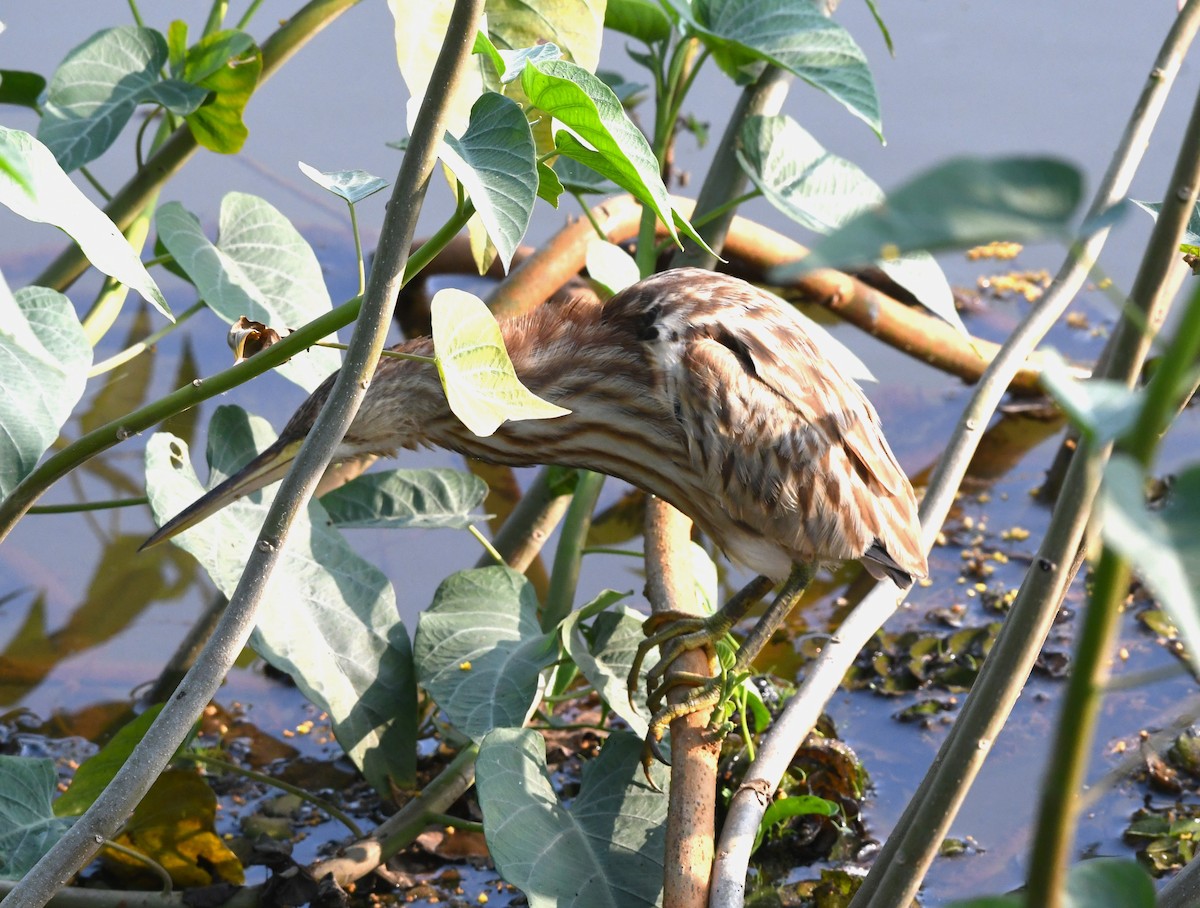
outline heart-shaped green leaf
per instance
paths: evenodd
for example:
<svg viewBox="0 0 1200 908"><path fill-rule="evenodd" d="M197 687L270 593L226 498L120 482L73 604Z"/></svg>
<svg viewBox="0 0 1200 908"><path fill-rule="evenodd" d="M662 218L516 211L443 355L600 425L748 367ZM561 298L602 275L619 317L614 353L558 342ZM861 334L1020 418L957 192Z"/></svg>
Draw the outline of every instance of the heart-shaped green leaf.
<svg viewBox="0 0 1200 908"><path fill-rule="evenodd" d="M484 517L476 512L488 492L487 484L477 476L463 471L444 468L418 470L402 469L365 474L323 496L321 502L334 524L340 528L383 527L448 528L463 529Z"/></svg>
<svg viewBox="0 0 1200 908"><path fill-rule="evenodd" d="M330 715L338 741L379 792L389 792L389 779L404 784L415 770L416 692L408 634L397 613L394 592L384 574L356 555L346 539L331 525L320 504L314 501L296 523L251 638L253 649L276 668L291 675L304 694ZM238 500L173 540L200 562L224 595L232 595L268 508L270 490ZM186 443L162 431L151 437L146 450L147 494L160 525L206 491L191 468ZM208 457L212 484L231 474L274 438L266 422L234 407L218 408L209 429Z"/></svg>
<svg viewBox="0 0 1200 908"><path fill-rule="evenodd" d="M883 191L857 165L828 152L792 119L785 116L749 117L739 136L738 158L743 168L771 204L800 224L820 234L827 234L840 227L856 215L884 201ZM954 305L953 294L944 274L933 258L924 252L912 252L907 255L877 263L891 278L914 294L922 304L966 335L967 331Z"/></svg>
<svg viewBox="0 0 1200 908"><path fill-rule="evenodd" d="M515 102L495 92L484 92L471 108L469 126L459 139L447 134L441 153L442 158L468 192L506 271L529 225L537 195L539 179L533 136L524 113Z"/></svg>
<svg viewBox="0 0 1200 908"><path fill-rule="evenodd" d="M208 94L205 89L176 81L164 88L160 74L168 59L167 42L158 31L127 25L98 32L66 56L52 77L37 136L52 152L64 170L69 172L99 157L115 140L140 102L168 103L179 113L196 109Z"/></svg>
<svg viewBox="0 0 1200 908"><path fill-rule="evenodd" d="M829 95L882 136L878 96L865 55L848 32L825 14L824 5L812 0L696 0L690 6L682 1L672 4L689 30L699 36L728 75L741 83L752 81L762 71L764 63L771 63L790 72Z"/></svg>
<svg viewBox="0 0 1200 908"><path fill-rule="evenodd" d="M241 193L230 193L222 199L217 244L210 242L197 219L176 202L160 205L155 218L160 240L196 287L199 294L220 317L232 325L242 315L272 327L282 335L330 310L331 304L319 262L310 246L279 211L261 198ZM336 350L312 348L279 367L278 372L311 392L341 364Z"/></svg>
<svg viewBox="0 0 1200 908"><path fill-rule="evenodd" d="M56 817L52 811L51 799L56 789L57 777L54 762L48 759L33 759L0 755L0 828L0 880L20 880L62 836L75 818Z"/></svg>
<svg viewBox="0 0 1200 908"><path fill-rule="evenodd" d="M1200 512L1194 505L1200 495L1200 467L1193 466L1177 476L1165 506L1152 511L1146 507L1144 495L1144 471L1129 455L1115 454L1106 466L1100 497L1101 531L1106 544L1129 561L1143 581L1167 610L1183 638L1194 669L1200 666Z"/></svg>
<svg viewBox="0 0 1200 908"><path fill-rule="evenodd" d="M35 138L21 131L0 127L0 157L17 162L19 174L29 175L26 183L8 173L0 172L0 202L27 220L55 225L75 239L88 259L96 268L133 288L169 319L173 319L165 299L135 252L116 225L79 190L46 147Z"/></svg>
<svg viewBox="0 0 1200 908"><path fill-rule="evenodd" d="M678 242L677 228L696 243L708 249L688 222L673 212L667 190L662 181L654 154L643 134L629 118L616 94L597 77L575 64L561 60L526 66L520 81L531 104L555 118L572 131L560 130L555 135L555 149L606 177L650 207L667 227L673 239Z"/></svg>
<svg viewBox="0 0 1200 908"><path fill-rule="evenodd" d="M476 783L490 855L501 875L524 892L532 908L571 905L575 908L653 906L661 899L667 795L646 785L640 765L641 741L632 734L617 732L607 737L599 757L585 764L579 792L565 808L555 795L546 767L544 738L533 730L506 728L491 732L482 743L476 765ZM667 787L666 771L656 764L652 769L657 785Z"/></svg>
<svg viewBox="0 0 1200 908"><path fill-rule="evenodd" d="M388 186L386 180L361 170L320 171L302 161L297 163L301 172L318 185L353 205Z"/></svg>
<svg viewBox="0 0 1200 908"><path fill-rule="evenodd" d="M478 741L494 728L521 727L540 698L544 671L557 656L556 636L541 631L538 618L539 603L530 582L522 575L506 567L491 567L454 573L439 586L431 606L419 618L414 647L419 680L459 731Z"/></svg>
<svg viewBox="0 0 1200 908"><path fill-rule="evenodd" d="M890 194L884 204L858 214L823 241L802 261L773 270L769 279L783 282L818 267L844 267L865 265L879 259L892 259L909 252L968 247L998 240L1022 242L1056 236L1070 237L1069 223L1082 197L1082 176L1078 169L1057 159L1031 157L988 158L957 158L925 172Z"/></svg>
<svg viewBox="0 0 1200 908"><path fill-rule="evenodd" d="M438 371L451 410L472 432L482 437L491 436L506 420L544 419L568 415L570 411L539 398L527 389L518 379L508 354L497 322L482 300L472 294L452 288L437 291L431 303L431 321Z"/></svg>
<svg viewBox="0 0 1200 908"><path fill-rule="evenodd" d="M8 495L34 468L44 452L53 443L83 392L93 353L69 299L55 291L35 286L20 289L14 297L0 276L0 356L3 360L5 393L0 396L0 498Z"/></svg>

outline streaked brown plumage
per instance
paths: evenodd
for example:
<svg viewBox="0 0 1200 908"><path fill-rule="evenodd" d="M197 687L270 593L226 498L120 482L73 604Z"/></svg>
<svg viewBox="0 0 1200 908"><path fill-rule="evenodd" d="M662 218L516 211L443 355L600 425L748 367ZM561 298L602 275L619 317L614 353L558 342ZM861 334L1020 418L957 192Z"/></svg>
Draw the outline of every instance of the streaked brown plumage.
<svg viewBox="0 0 1200 908"><path fill-rule="evenodd" d="M776 581L788 577L794 564L860 559L871 573L905 586L926 573L912 488L883 437L876 412L859 388L818 351L802 320L788 304L740 280L691 268L657 274L623 291L601 307L584 303L543 306L529 315L502 323L505 342L519 377L535 393L572 411L560 418L507 423L488 439L475 436L450 413L434 369L424 363L384 358L335 460L429 445L487 460L514 465L550 463L591 469L622 478L670 502L686 514L734 560ZM300 407L272 447L247 468L163 527L151 542L174 535L236 497L280 477L329 392L331 378ZM397 349L431 356L432 340L416 339Z"/></svg>

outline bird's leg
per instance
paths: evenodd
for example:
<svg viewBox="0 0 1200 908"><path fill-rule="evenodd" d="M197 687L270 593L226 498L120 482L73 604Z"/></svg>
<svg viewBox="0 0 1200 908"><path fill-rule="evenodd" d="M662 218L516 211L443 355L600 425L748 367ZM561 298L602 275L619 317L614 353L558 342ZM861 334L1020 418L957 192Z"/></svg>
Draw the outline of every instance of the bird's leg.
<svg viewBox="0 0 1200 908"><path fill-rule="evenodd" d="M675 659L684 652L708 646L723 638L729 631L772 587L770 579L764 576L758 576L737 593L719 610L711 616L703 617L672 610L657 611L642 624L646 637L638 646L627 681L631 699L638 686L640 669L648 652L656 646L660 648L660 658L647 673L647 691L654 692L659 686L659 682ZM687 682L691 676L680 679L676 675L676 684L680 680Z"/></svg>
<svg viewBox="0 0 1200 908"><path fill-rule="evenodd" d="M665 633L679 628L678 623L659 631L648 639L655 644L664 644L665 654L647 675L648 683L666 673L666 667L680 651L704 645L724 635L770 587L770 581L760 576L732 599L720 612L699 623L699 628L687 621L674 636ZM797 603L816 573L812 564L796 564L779 592L739 649L734 664L727 674L735 675L748 672L755 658ZM643 766L648 772L649 761L652 755L665 762L658 744L674 719L717 705L721 699L723 688L720 678L699 678L695 676L671 678L667 686L682 682L696 684L697 690L685 699L657 710L651 720L643 754ZM661 702L663 690L659 688L648 700L653 710ZM639 647L638 656L644 656L643 649ZM743 597L749 591L754 598Z"/></svg>

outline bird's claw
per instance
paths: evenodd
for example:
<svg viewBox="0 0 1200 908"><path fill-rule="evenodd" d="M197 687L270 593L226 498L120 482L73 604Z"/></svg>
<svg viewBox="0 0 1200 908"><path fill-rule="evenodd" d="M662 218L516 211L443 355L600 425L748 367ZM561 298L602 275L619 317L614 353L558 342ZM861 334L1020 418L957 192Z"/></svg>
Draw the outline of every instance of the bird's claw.
<svg viewBox="0 0 1200 908"><path fill-rule="evenodd" d="M671 723L676 719L718 706L724 697L724 685L721 678L706 677L694 675L685 675L677 679L673 677L672 682L697 685L697 691L678 703L670 704L656 710L649 724L642 751L641 762L646 779L653 788L658 788L651 777L651 766L655 760L669 767L670 761L664 753L661 742ZM713 735L713 740L719 740L724 737L724 733L710 725L708 732ZM661 702L663 691L656 691L655 701ZM674 687L676 683L668 683L664 688Z"/></svg>

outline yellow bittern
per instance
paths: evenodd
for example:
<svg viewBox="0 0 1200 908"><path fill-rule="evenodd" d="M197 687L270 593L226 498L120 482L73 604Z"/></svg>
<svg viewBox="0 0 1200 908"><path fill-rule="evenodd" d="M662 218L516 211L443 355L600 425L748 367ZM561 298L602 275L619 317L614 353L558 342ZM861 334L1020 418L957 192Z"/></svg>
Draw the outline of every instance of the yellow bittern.
<svg viewBox="0 0 1200 908"><path fill-rule="evenodd" d="M731 559L762 575L707 620L675 616L640 649L630 685L650 644L660 644L661 659L648 675L654 717L649 740L654 746L672 718L715 704L720 690L711 678L684 703L661 709L664 670L680 651L718 638L779 580L787 582L740 649L734 671L743 671L801 596L816 564L859 559L871 574L905 587L926 573L913 490L882 435L877 413L858 387L816 348L803 319L784 301L735 278L692 268L659 273L630 287L600 306L582 301L544 307L500 324L517 376L536 394L571 411L559 418L505 423L492 437L476 437L452 414L432 365L384 357L334 460L346 460L433 445L487 461L510 465L555 464L594 470L623 479L664 499L689 516ZM313 423L332 386L332 376L294 414L274 444L161 528L146 544L175 536L237 498L281 478ZM431 357L432 339L419 337L395 349Z"/></svg>

